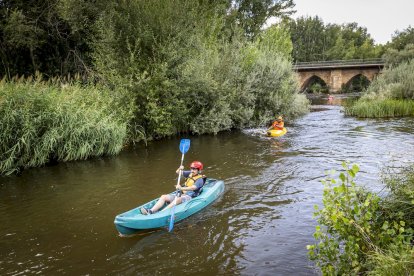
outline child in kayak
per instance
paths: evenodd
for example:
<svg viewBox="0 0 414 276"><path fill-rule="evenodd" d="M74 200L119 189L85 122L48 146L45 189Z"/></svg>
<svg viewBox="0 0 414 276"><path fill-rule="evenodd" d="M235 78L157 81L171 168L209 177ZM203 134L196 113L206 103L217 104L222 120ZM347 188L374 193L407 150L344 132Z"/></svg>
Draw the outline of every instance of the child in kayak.
<svg viewBox="0 0 414 276"><path fill-rule="evenodd" d="M170 208L174 206L174 204L178 205L182 203L186 202L199 195L201 191L205 181L205 176L200 174L203 168L203 164L198 161L193 161L190 165L190 171L183 171L184 166L180 166L176 171L177 174L181 173L186 179L185 185L183 187L179 184L176 185L178 195L169 194L165 194L161 196L155 205L151 208L141 208L141 213L145 215L153 214L158 211L163 207L166 202L170 204L166 208ZM176 203L173 202L176 197Z"/></svg>
<svg viewBox="0 0 414 276"><path fill-rule="evenodd" d="M284 126L284 122L282 116L279 116L272 124L272 129L279 130L283 130Z"/></svg>

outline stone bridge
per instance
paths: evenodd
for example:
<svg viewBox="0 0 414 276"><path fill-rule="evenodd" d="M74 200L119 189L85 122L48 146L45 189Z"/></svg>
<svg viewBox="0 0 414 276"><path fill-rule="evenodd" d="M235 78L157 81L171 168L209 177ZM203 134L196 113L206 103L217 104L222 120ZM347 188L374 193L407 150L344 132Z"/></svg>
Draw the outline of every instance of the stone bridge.
<svg viewBox="0 0 414 276"><path fill-rule="evenodd" d="M339 93L343 85L347 85L356 77L361 75L367 78L371 82L380 72L384 66L384 61L381 59L368 59L360 60L342 60L330 61L308 62L303 62L294 64L293 69L298 72L301 89L302 92L307 88L311 80L315 77L317 77L324 81L328 88L330 93Z"/></svg>

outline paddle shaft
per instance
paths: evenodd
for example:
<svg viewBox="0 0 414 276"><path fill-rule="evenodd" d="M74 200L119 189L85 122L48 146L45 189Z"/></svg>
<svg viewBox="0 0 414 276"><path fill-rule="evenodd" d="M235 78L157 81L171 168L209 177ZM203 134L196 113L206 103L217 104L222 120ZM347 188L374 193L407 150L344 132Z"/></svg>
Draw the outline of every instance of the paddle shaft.
<svg viewBox="0 0 414 276"><path fill-rule="evenodd" d="M180 183L182 172L181 168L180 168L179 173L177 184L178 186ZM177 190L176 193L174 200L174 206L176 205L177 197L178 194L179 196L180 190ZM184 156L184 152L182 155L180 167L182 166L183 164Z"/></svg>
<svg viewBox="0 0 414 276"><path fill-rule="evenodd" d="M180 192L182 191L178 190L177 190L174 198L173 205L171 212L170 222L169 231L170 233L173 229L174 223L174 217L175 209L177 201L177 198L181 195ZM184 153L182 153L181 163L180 166L178 179L177 184L178 186L180 183L182 172L181 167L183 164L184 157Z"/></svg>
<svg viewBox="0 0 414 276"><path fill-rule="evenodd" d="M184 156L184 152L182 155L180 167L178 179L177 184L178 186L180 183L180 181L182 173L181 167L183 164Z"/></svg>

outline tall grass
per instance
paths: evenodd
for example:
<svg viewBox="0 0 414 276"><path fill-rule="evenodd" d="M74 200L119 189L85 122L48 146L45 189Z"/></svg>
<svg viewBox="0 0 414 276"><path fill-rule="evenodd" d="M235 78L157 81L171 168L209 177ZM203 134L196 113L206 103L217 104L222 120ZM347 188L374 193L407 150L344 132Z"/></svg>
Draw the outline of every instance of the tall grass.
<svg viewBox="0 0 414 276"><path fill-rule="evenodd" d="M367 264L372 269L366 274L369 275L381 276L396 275L413 275L414 271L414 247L407 245L396 245L392 244L386 250L374 252L368 256Z"/></svg>
<svg viewBox="0 0 414 276"><path fill-rule="evenodd" d="M345 114L364 118L384 118L393 117L414 116L414 100L390 99L377 99L373 100L361 100L357 101L352 105L345 107Z"/></svg>
<svg viewBox="0 0 414 276"><path fill-rule="evenodd" d="M414 116L414 60L405 62L395 67L388 68L376 79L372 83L367 89L359 100L344 108L346 114L361 117L370 117L374 118L383 117L391 117Z"/></svg>
<svg viewBox="0 0 414 276"><path fill-rule="evenodd" d="M368 262L372 269L369 274L372 275L413 275L414 271L414 246L413 248L414 235L413 231L414 227L414 164L400 169L394 169L394 171L388 171L384 181L390 192L383 200L383 205L384 211L381 220L386 221L396 220L405 222L404 229L405 236L411 243L400 243L397 241L384 250L375 252L368 257Z"/></svg>
<svg viewBox="0 0 414 276"><path fill-rule="evenodd" d="M0 174L11 174L24 168L40 166L45 164L52 160L61 161L84 159L92 156L111 155L118 153L122 148L127 138L127 128L131 107L122 102L122 96L114 94L102 87L87 86L83 87L78 84L67 84L63 85L58 81L44 82L40 81L22 80L7 82L3 80L0 84Z"/></svg>

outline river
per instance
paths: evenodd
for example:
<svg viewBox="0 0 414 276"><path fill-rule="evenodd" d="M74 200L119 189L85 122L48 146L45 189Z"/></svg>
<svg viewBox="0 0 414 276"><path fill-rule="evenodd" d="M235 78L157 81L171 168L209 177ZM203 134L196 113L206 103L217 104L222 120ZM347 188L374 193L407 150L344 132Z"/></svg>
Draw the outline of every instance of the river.
<svg viewBox="0 0 414 276"><path fill-rule="evenodd" d="M113 224L116 215L174 189L176 178L175 171L179 165L181 156L178 148L180 137L151 142L146 149L143 145L122 152L117 156L74 162L62 163L52 166L27 170L18 176L0 178L0 275L56 274L77 275L152 275L156 274L241 275L315 275L319 274L307 257L306 245L314 242L312 235L316 224L313 214L313 206L321 203L323 186L320 181L330 169L340 170L344 160L359 164L361 170L356 179L357 183L377 192L383 192L380 176L387 167L396 168L414 162L414 118L376 119L359 119L344 116L340 105L343 95L336 95L334 101L328 104L326 98L314 99L311 113L293 122L287 121L288 132L284 137L274 138L263 137L264 129L224 132L217 135L191 136L191 147L184 160L186 167L194 158L205 163L205 175L224 180L226 187L223 196L205 210L177 224L171 234L164 229L127 238L118 235Z"/></svg>

